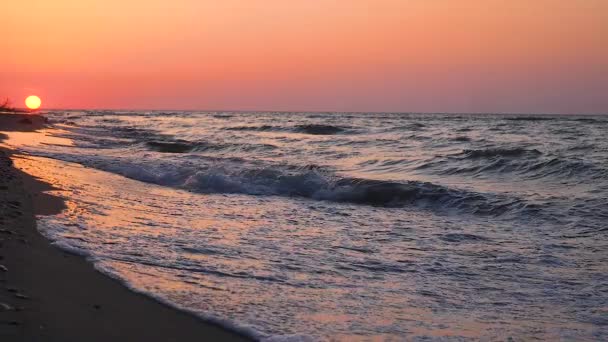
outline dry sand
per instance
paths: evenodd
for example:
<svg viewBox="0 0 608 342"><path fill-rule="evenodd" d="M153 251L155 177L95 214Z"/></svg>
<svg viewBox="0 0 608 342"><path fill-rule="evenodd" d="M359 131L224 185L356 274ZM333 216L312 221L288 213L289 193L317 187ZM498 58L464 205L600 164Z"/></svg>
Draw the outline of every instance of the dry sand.
<svg viewBox="0 0 608 342"><path fill-rule="evenodd" d="M187 314L170 308L142 295L131 292L116 281L99 273L81 257L69 254L54 247L36 231L35 215L49 215L60 212L64 206L62 199L43 192L53 188L14 168L10 159L10 150L0 148L0 341L235 341L248 339ZM22 114L0 114L0 142L6 137L1 131L30 131L44 127L44 117Z"/></svg>

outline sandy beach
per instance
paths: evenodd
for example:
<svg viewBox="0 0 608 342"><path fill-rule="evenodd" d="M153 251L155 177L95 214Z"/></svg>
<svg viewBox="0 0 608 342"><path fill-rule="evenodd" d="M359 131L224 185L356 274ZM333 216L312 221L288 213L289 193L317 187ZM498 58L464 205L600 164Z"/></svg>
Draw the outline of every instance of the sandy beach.
<svg viewBox="0 0 608 342"><path fill-rule="evenodd" d="M36 215L52 215L60 212L64 207L63 199L44 193L52 189L52 185L44 183L14 168L11 159L11 150L2 147L0 157L0 341L133 341L248 340L243 337L190 315L170 308L142 295L130 291L114 280L99 273L82 257L67 253L51 245L36 229ZM44 126L44 117L24 114L0 114L0 143L7 136L1 132L36 130Z"/></svg>

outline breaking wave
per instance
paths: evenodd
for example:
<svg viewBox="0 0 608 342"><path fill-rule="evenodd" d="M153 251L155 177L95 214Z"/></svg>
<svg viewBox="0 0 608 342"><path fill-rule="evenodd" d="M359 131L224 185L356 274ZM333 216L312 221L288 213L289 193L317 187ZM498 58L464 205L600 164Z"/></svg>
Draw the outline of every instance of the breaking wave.
<svg viewBox="0 0 608 342"><path fill-rule="evenodd" d="M194 192L208 194L242 194L262 196L300 197L318 200L397 208L398 207L415 206L435 210L458 210L479 215L499 216L510 213L537 212L539 208L526 202L522 199L494 194L487 194L452 188L427 182L412 181L400 182L375 180L340 176L325 168L315 165L296 166L292 165L267 165L259 163L211 157L200 157L194 165L191 159L182 165L168 164L152 160L133 161L126 158L119 158L112 160L94 156L83 157L70 154L50 155L40 152L39 155L82 164L144 182L184 189ZM186 147L172 143L162 148L178 150Z"/></svg>

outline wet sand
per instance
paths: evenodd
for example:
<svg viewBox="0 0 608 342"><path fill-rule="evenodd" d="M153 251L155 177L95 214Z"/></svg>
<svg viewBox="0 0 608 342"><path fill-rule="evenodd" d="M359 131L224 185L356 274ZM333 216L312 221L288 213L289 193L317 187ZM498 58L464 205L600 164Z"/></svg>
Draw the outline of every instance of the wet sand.
<svg viewBox="0 0 608 342"><path fill-rule="evenodd" d="M214 324L207 323L193 316L168 307L142 295L130 291L114 280L94 270L93 266L81 257L67 253L51 245L36 229L35 215L51 215L60 212L64 207L63 199L44 193L53 187L14 168L10 157L12 151L0 146L0 341L232 341L249 340ZM0 114L0 143L7 136L1 132L20 131L32 131L44 127L44 117L24 114Z"/></svg>

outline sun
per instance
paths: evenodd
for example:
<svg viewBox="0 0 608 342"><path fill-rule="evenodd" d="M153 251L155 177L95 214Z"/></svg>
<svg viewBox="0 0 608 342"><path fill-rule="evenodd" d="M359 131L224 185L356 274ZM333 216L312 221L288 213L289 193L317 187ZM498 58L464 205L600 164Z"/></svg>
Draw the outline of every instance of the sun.
<svg viewBox="0 0 608 342"><path fill-rule="evenodd" d="M29 96L25 99L25 103L28 109L35 110L41 107L41 100L38 96L32 95L30 96Z"/></svg>

